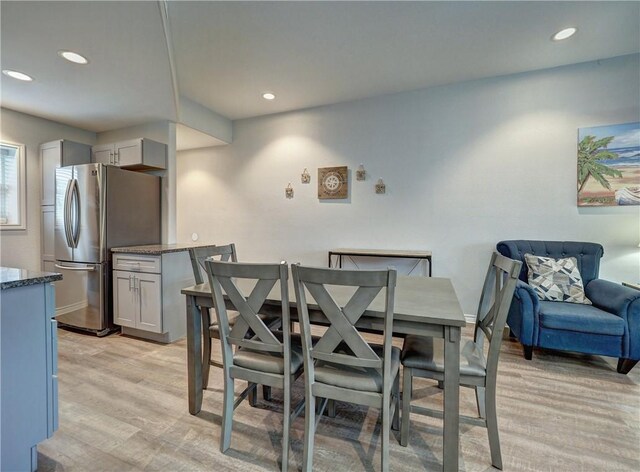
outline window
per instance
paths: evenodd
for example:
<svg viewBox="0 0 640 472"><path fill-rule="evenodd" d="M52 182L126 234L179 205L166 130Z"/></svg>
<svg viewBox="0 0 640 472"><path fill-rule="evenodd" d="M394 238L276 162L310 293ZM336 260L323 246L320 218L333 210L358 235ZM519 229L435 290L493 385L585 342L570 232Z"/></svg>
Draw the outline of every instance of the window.
<svg viewBox="0 0 640 472"><path fill-rule="evenodd" d="M0 229L5 230L26 229L25 200L25 146L3 142L0 142Z"/></svg>

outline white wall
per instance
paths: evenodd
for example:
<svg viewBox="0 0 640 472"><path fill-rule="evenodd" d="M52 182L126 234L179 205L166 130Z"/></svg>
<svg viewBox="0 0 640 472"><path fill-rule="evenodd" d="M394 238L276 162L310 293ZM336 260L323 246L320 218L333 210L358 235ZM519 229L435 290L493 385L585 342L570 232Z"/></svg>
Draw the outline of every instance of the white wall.
<svg viewBox="0 0 640 472"><path fill-rule="evenodd" d="M236 242L241 260L301 262L326 266L327 249L337 247L420 249L433 250L434 276L451 277L466 313L474 313L490 252L501 239L583 240L600 242L606 248L600 275L615 281L640 280L640 263L637 246L640 239L639 207L580 208L576 207L576 148L578 127L639 121L640 82L638 54L603 61L421 90L234 122L234 142L228 146L180 152L177 159L178 181L178 241L187 241L195 231L201 240L219 243ZM351 190L348 202L320 202L316 197L317 167L349 165ZM387 195L376 195L373 190L374 181L381 176L387 185ZM362 161L369 176L366 182L354 181L355 170ZM300 184L300 174L305 166L312 174L311 185ZM284 188L290 181L295 188L295 199L285 200Z"/></svg>
<svg viewBox="0 0 640 472"><path fill-rule="evenodd" d="M6 231L0 231L0 265L4 266L25 268L33 270L40 270L40 253L41 249L40 234L40 222L41 183L39 149L40 144L58 139L66 139L87 144L94 144L96 139L95 133L3 108L0 111L0 138L7 141L26 145L26 163L27 225L26 230Z"/></svg>

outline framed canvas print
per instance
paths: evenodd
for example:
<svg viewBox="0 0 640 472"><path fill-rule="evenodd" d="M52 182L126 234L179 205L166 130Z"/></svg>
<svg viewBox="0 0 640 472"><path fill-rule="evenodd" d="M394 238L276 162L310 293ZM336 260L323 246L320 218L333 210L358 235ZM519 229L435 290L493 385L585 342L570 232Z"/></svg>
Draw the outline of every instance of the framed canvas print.
<svg viewBox="0 0 640 472"><path fill-rule="evenodd" d="M318 199L344 199L348 198L348 166L341 166L337 167L318 168Z"/></svg>
<svg viewBox="0 0 640 472"><path fill-rule="evenodd" d="M601 206L640 205L640 122L629 123L578 129L577 196L578 206Z"/></svg>

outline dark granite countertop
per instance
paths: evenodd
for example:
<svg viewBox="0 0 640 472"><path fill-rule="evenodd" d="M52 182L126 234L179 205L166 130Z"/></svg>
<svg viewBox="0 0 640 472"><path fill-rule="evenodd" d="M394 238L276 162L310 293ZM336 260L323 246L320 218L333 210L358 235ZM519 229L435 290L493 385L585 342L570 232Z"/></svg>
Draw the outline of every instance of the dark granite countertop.
<svg viewBox="0 0 640 472"><path fill-rule="evenodd" d="M112 248L111 251L114 253L142 254L147 255L160 255L165 253L169 253L185 251L195 247L214 247L216 244L190 243L175 243L173 244L167 244L147 245L123 247Z"/></svg>
<svg viewBox="0 0 640 472"><path fill-rule="evenodd" d="M32 271L24 269L5 267L0 267L0 289L2 290L31 285L47 283L59 280L62 280L62 275L59 273Z"/></svg>

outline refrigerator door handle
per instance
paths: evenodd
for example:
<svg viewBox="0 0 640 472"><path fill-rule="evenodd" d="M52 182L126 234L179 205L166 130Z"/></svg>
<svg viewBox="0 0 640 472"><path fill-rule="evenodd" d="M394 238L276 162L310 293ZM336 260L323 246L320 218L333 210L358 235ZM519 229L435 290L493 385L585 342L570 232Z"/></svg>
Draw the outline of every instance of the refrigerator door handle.
<svg viewBox="0 0 640 472"><path fill-rule="evenodd" d="M78 183L77 179L73 179L71 184L72 186L72 196L70 200L74 203L75 209L74 215L73 230L71 233L73 244L72 248L77 248L79 240L80 234L80 214L81 210L79 190Z"/></svg>
<svg viewBox="0 0 640 472"><path fill-rule="evenodd" d="M63 213L65 237L68 247L73 248L73 242L71 232L70 222L71 212L71 188L73 183L73 179L68 181L67 186L65 192Z"/></svg>
<svg viewBox="0 0 640 472"><path fill-rule="evenodd" d="M67 266L58 264L54 264L56 268L63 270L80 271L95 271L96 267L92 265L78 266Z"/></svg>

